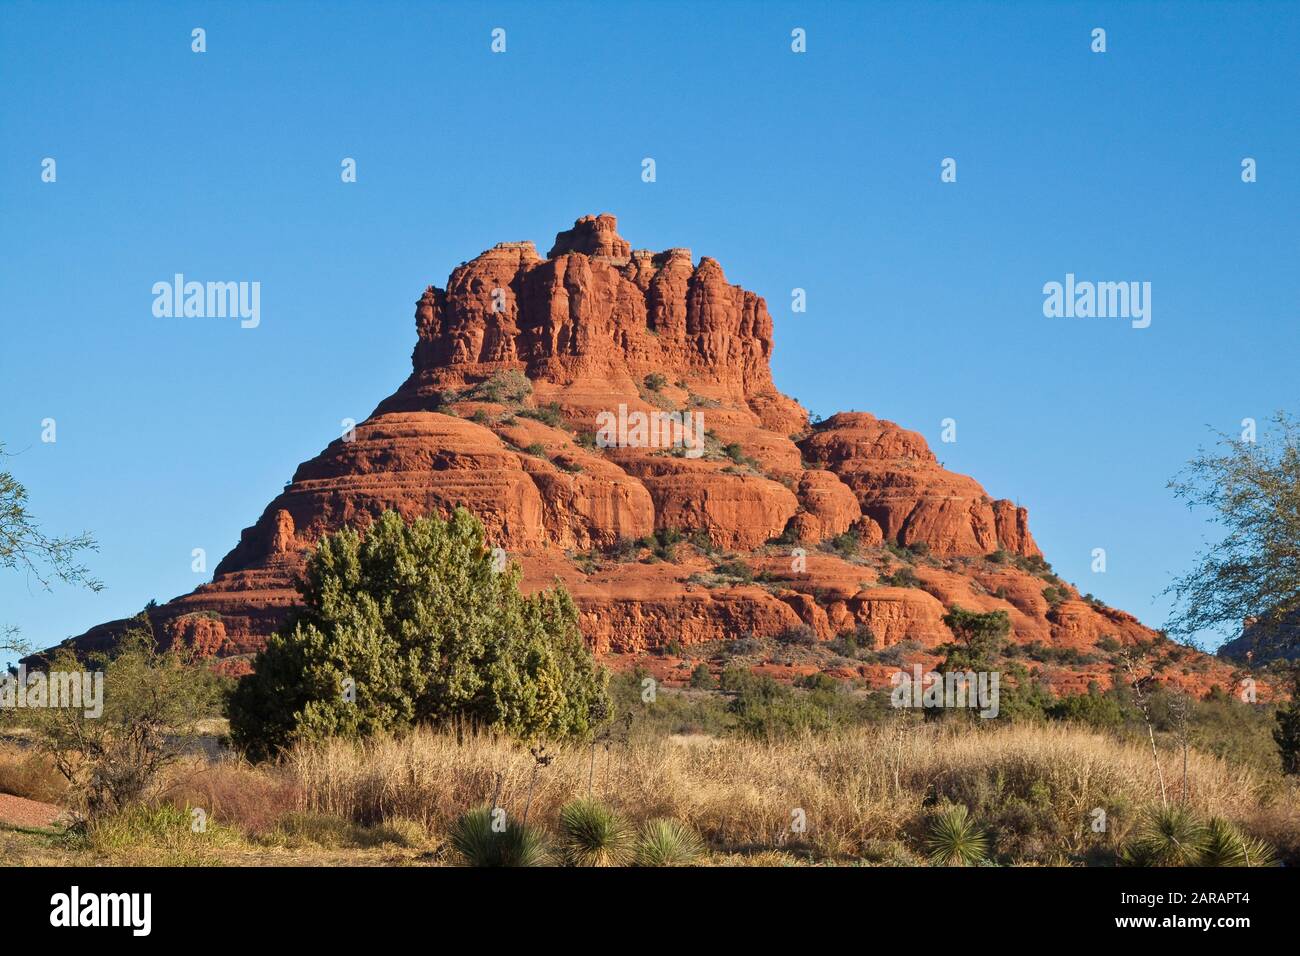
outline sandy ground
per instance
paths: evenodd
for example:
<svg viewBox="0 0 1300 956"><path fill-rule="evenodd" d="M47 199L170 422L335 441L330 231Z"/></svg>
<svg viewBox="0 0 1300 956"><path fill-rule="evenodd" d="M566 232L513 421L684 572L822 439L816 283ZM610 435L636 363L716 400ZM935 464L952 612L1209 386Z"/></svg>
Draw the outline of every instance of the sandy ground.
<svg viewBox="0 0 1300 956"><path fill-rule="evenodd" d="M33 827L48 828L61 816L62 810L54 805L26 799L8 794L0 793L0 823L17 827Z"/></svg>

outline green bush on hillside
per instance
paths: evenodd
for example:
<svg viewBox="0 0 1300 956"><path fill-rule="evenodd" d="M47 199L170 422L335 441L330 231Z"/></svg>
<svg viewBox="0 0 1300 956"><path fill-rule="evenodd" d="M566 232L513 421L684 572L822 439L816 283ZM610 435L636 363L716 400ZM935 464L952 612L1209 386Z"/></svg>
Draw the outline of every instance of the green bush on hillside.
<svg viewBox="0 0 1300 956"><path fill-rule="evenodd" d="M596 665L578 630L576 606L562 586L524 598L518 591L520 573L516 564L496 571L480 522L459 507L446 522L436 517L419 518L409 525L395 512L385 512L362 536L350 528L323 538L310 558L299 588L304 608L259 652L253 673L240 680L229 702L232 740L254 759L265 758L298 741L337 736L356 737L457 720L527 738L560 739L585 736L608 710L606 676Z"/></svg>

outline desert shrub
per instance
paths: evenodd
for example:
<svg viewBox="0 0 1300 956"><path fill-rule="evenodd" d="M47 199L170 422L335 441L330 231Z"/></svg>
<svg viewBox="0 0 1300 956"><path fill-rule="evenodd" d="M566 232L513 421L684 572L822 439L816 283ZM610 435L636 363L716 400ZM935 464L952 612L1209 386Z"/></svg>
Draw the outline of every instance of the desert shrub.
<svg viewBox="0 0 1300 956"><path fill-rule="evenodd" d="M1208 833L1206 829L1187 808L1176 805L1151 809L1144 814L1135 834L1121 850L1119 860L1124 866L1198 866Z"/></svg>
<svg viewBox="0 0 1300 956"><path fill-rule="evenodd" d="M535 442L530 444L524 449L526 453L538 457L545 458L547 454L546 451L546 447L541 443Z"/></svg>
<svg viewBox="0 0 1300 956"><path fill-rule="evenodd" d="M642 696L641 674L625 673L612 677L610 687L613 700L614 726L627 726L630 735L638 739L656 739L671 735L694 735L723 736L733 729L736 720L729 711L727 699L719 694L684 693L669 687L658 686L654 705L647 705Z"/></svg>
<svg viewBox="0 0 1300 956"><path fill-rule="evenodd" d="M634 560L638 555L644 546L641 540L626 538L620 538L605 551L610 557L618 561L623 562Z"/></svg>
<svg viewBox="0 0 1300 956"><path fill-rule="evenodd" d="M733 694L737 693L764 679L754 673L747 667L738 663L728 663L723 669L720 678L720 688L724 693Z"/></svg>
<svg viewBox="0 0 1300 956"><path fill-rule="evenodd" d="M648 821L643 827L636 848L636 860L639 865L652 867L671 866L689 866L701 856L704 850L703 842L689 827L674 820L660 818Z"/></svg>
<svg viewBox="0 0 1300 956"><path fill-rule="evenodd" d="M1051 719L1069 721L1098 729L1113 730L1118 728L1125 722L1126 716L1117 699L1113 696L1102 695L1094 682L1089 686L1087 694L1076 694L1063 697L1049 707L1047 713Z"/></svg>
<svg viewBox="0 0 1300 956"><path fill-rule="evenodd" d="M452 390L445 390L432 393L431 398L434 409L445 414L454 414L454 410L450 407L461 401L461 395L458 391Z"/></svg>
<svg viewBox="0 0 1300 956"><path fill-rule="evenodd" d="M681 529L671 528L662 528L656 530L653 534L641 539L640 545L651 550L655 558L664 561L674 561L676 557L676 546L686 539Z"/></svg>
<svg viewBox="0 0 1300 956"><path fill-rule="evenodd" d="M963 805L954 805L935 811L929 824L926 841L926 848L930 862L935 865L950 866L964 866L975 865L983 861L988 853L988 840L986 835L969 814L967 807Z"/></svg>
<svg viewBox="0 0 1300 956"><path fill-rule="evenodd" d="M847 558L856 555L859 549L859 540L856 535L846 531L830 539L824 545L831 550L843 557Z"/></svg>
<svg viewBox="0 0 1300 956"><path fill-rule="evenodd" d="M878 662L891 666L900 667L910 662L911 657L927 649L919 641L911 640L903 640L887 647L878 652L877 656Z"/></svg>
<svg viewBox="0 0 1300 956"><path fill-rule="evenodd" d="M844 632L836 636L829 644L830 648L837 653L850 658L856 658L867 654L875 648L877 643L876 637L869 627L859 622L853 630Z"/></svg>
<svg viewBox="0 0 1300 956"><path fill-rule="evenodd" d="M812 646L818 644L818 636L812 628L805 624L800 624L784 629L774 637L778 643L791 645Z"/></svg>
<svg viewBox="0 0 1300 956"><path fill-rule="evenodd" d="M552 402L544 406L520 409L517 414L521 417L536 420L551 427L560 428L564 427L564 420L561 408L557 402Z"/></svg>
<svg viewBox="0 0 1300 956"><path fill-rule="evenodd" d="M1204 824L1187 807L1172 805L1166 807L1152 808L1144 815L1134 835L1120 850L1119 861L1127 866L1198 866L1221 867L1276 866L1276 852L1266 842L1244 834L1230 822L1220 817L1213 817Z"/></svg>
<svg viewBox="0 0 1300 956"><path fill-rule="evenodd" d="M297 741L335 736L360 737L419 724L464 720L524 738L543 736L558 739L586 736L607 710L606 679L583 642L573 601L562 586L527 597L520 595L518 565L497 572L478 520L461 507L447 521L427 516L407 525L396 512L384 512L363 537L350 528L323 538L310 558L299 586L303 607L257 656L253 673L241 679L229 701L232 740L254 759L264 758Z"/></svg>
<svg viewBox="0 0 1300 956"><path fill-rule="evenodd" d="M698 550L704 554L712 556L719 550L714 544L706 528L698 528L691 532L687 537L687 541Z"/></svg>
<svg viewBox="0 0 1300 956"><path fill-rule="evenodd" d="M1002 667L1002 682L999 694L999 717L1012 721L1041 721L1049 718L1051 708L1056 704L1057 698L1047 687L1021 665L1012 663Z"/></svg>
<svg viewBox="0 0 1300 956"><path fill-rule="evenodd" d="M890 540L885 540L882 545L883 550L889 554L909 564L914 560L915 556L913 552L907 547L896 541Z"/></svg>
<svg viewBox="0 0 1300 956"><path fill-rule="evenodd" d="M659 391L667 385L667 378L661 373L656 372L645 375L644 384L646 388L652 391Z"/></svg>
<svg viewBox="0 0 1300 956"><path fill-rule="evenodd" d="M911 567L901 566L890 574L880 577L880 583L884 586L918 588L922 587L922 582Z"/></svg>
<svg viewBox="0 0 1300 956"><path fill-rule="evenodd" d="M727 653L734 656L741 656L759 654L764 648L763 642L752 635L727 641Z"/></svg>
<svg viewBox="0 0 1300 956"><path fill-rule="evenodd" d="M102 672L102 714L94 714L89 701L83 701L84 707L47 707L18 710L19 719L33 734L37 752L47 756L69 785L69 796L92 817L116 812L145 797L157 782L160 771L179 758L195 735L198 722L220 712L220 682L186 647L159 652L147 617L142 614L114 649L90 654L83 662L68 648L60 648L50 656L48 671L79 675L83 672Z"/></svg>
<svg viewBox="0 0 1300 956"><path fill-rule="evenodd" d="M744 583L751 583L754 579L754 573L751 567L745 562L739 558L719 563L713 569L715 574L723 577L732 578Z"/></svg>
<svg viewBox="0 0 1300 956"><path fill-rule="evenodd" d="M1013 560L1017 567L1040 576L1052 576L1052 566L1041 556L1035 555L1033 556L1014 556Z"/></svg>
<svg viewBox="0 0 1300 956"><path fill-rule="evenodd" d="M751 674L748 679L730 682L728 686L737 687L728 709L736 717L737 729L742 735L769 740L799 736L829 730L835 723L825 695L799 693L768 676Z"/></svg>
<svg viewBox="0 0 1300 956"><path fill-rule="evenodd" d="M496 373L474 387L464 396L471 400L503 404L518 404L530 396L533 390L530 380L519 370L509 370Z"/></svg>
<svg viewBox="0 0 1300 956"><path fill-rule="evenodd" d="M1040 641L1033 641L1023 647L1023 653L1032 660L1044 663L1079 666L1100 662L1104 659L1102 655L1082 651L1074 647L1057 647L1045 644Z"/></svg>
<svg viewBox="0 0 1300 956"><path fill-rule="evenodd" d="M707 665L703 663L698 663L692 671L690 682L691 687L697 689L711 690L716 688L716 683Z"/></svg>
<svg viewBox="0 0 1300 956"><path fill-rule="evenodd" d="M1220 757L1235 765L1248 765L1263 773L1274 772L1279 768L1278 752L1271 735L1273 706L1265 704L1248 704L1231 695L1222 695L1201 701L1189 700L1183 705L1188 712L1187 735L1192 746ZM1164 723L1173 724L1165 715L1175 694L1161 690L1151 701L1153 713ZM1137 715L1132 713L1133 728L1137 730Z"/></svg>
<svg viewBox="0 0 1300 956"><path fill-rule="evenodd" d="M1263 841L1243 834L1233 825L1221 817L1212 817L1206 826L1197 865L1215 867L1269 867L1276 864L1276 856L1273 848Z"/></svg>
<svg viewBox="0 0 1300 956"><path fill-rule="evenodd" d="M829 675L821 672L815 672L810 674L800 676L794 682L794 686L806 690L815 691L838 692L842 682Z"/></svg>
<svg viewBox="0 0 1300 956"><path fill-rule="evenodd" d="M1008 861L1053 862L1066 847L1078 847L1079 812L1071 803L1078 796L1070 796L1080 784L1068 780L1068 768L1057 765L1051 754L1004 754L989 764L972 772L939 771L928 782L934 799L941 804L960 804L979 820L991 846L997 846L1000 856ZM1122 810L1105 790L1108 781L1103 777L1088 783L1102 790L1091 798L1104 801L1113 817L1122 817Z"/></svg>
<svg viewBox="0 0 1300 956"><path fill-rule="evenodd" d="M1064 589L1054 586L1049 586L1042 591L1044 598L1051 607L1055 607L1068 599L1069 595Z"/></svg>
<svg viewBox="0 0 1300 956"><path fill-rule="evenodd" d="M559 818L564 857L571 865L588 867L621 866L630 863L635 854L634 833L622 816L599 801L588 799L576 799L560 807Z"/></svg>
<svg viewBox="0 0 1300 956"><path fill-rule="evenodd" d="M492 807L483 806L464 813L453 825L449 837L449 845L465 865L476 867L528 867L547 866L551 861L549 847L542 830L504 815L499 826L494 826L494 812Z"/></svg>

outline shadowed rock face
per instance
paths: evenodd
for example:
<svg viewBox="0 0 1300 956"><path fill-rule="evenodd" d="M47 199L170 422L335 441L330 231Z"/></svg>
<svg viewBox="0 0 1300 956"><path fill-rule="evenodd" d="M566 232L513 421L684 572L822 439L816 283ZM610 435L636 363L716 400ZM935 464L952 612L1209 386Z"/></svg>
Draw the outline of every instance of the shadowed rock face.
<svg viewBox="0 0 1300 956"><path fill-rule="evenodd" d="M1300 610L1263 620L1252 618L1245 620L1240 636L1221 645L1217 653L1223 659L1242 664L1260 665L1277 660L1300 661Z"/></svg>
<svg viewBox="0 0 1300 956"><path fill-rule="evenodd" d="M585 216L560 234L544 259L530 242L501 243L454 270L445 288L429 287L417 303L412 375L354 431L305 463L217 567L213 581L150 612L162 641L182 641L220 658L255 652L296 602L293 581L306 551L325 533L351 523L363 527L386 508L410 518L464 504L482 519L490 540L522 564L528 589L563 580L578 600L588 641L600 652L631 653L753 634L768 637L803 624L824 639L865 624L885 646L909 639L931 648L952 638L940 619L950 605L1009 612L1017 640L1087 649L1106 636L1127 644L1154 636L1131 616L1086 602L1067 584L1049 607L1025 508L990 497L974 479L944 470L920 435L864 413L842 413L813 426L799 403L777 391L770 376L773 323L762 297L728 283L718 262L683 249L631 250L611 215ZM592 440L605 414L684 412L701 414L707 437L697 458L663 447L602 447ZM763 582L700 586L715 564L701 547L681 545L673 561L574 559L658 532L695 535L695 542L739 553ZM927 553L910 586L892 586L884 543ZM111 622L75 639L81 647L103 647L121 634L122 622ZM851 541L870 561L817 548L828 540ZM532 389L493 387L525 376Z"/></svg>

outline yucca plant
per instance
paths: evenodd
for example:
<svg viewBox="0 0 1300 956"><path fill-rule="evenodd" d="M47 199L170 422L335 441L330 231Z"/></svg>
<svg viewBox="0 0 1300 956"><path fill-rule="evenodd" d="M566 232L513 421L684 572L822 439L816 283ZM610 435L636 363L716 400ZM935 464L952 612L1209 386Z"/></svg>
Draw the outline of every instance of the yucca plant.
<svg viewBox="0 0 1300 956"><path fill-rule="evenodd" d="M703 843L692 829L674 820L661 818L648 821L643 827L638 841L636 859L641 866L689 866L704 852Z"/></svg>
<svg viewBox="0 0 1300 956"><path fill-rule="evenodd" d="M507 820L502 830L493 830L493 808L483 806L464 813L453 825L450 836L450 845L467 865L478 867L532 867L549 865L551 861L545 835L540 830Z"/></svg>
<svg viewBox="0 0 1300 956"><path fill-rule="evenodd" d="M1121 850L1120 863L1131 866L1194 866L1200 863L1207 836L1207 830L1185 807L1169 806L1149 810L1139 825L1135 835Z"/></svg>
<svg viewBox="0 0 1300 956"><path fill-rule="evenodd" d="M559 814L565 858L573 865L595 867L628 865L634 857L634 834L622 816L599 801L592 799L575 799L561 807Z"/></svg>
<svg viewBox="0 0 1300 956"><path fill-rule="evenodd" d="M1277 865L1273 848L1263 841L1243 834L1229 822L1219 817L1213 817L1207 823L1198 865L1218 867L1267 867Z"/></svg>
<svg viewBox="0 0 1300 956"><path fill-rule="evenodd" d="M931 821L926 841L926 847L930 862L935 865L952 866L966 866L978 864L986 858L988 851L988 840L986 834L970 816L967 807L963 805L954 805L938 811Z"/></svg>

